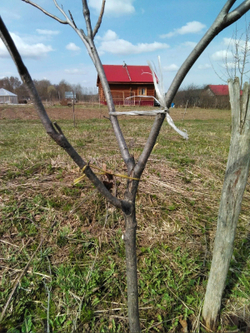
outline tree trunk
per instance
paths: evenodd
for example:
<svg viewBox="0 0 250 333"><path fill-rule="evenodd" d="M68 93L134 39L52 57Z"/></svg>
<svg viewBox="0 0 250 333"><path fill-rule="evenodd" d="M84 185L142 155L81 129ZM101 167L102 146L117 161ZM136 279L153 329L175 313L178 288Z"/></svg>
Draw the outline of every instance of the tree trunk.
<svg viewBox="0 0 250 333"><path fill-rule="evenodd" d="M128 311L129 324L130 328L130 333L141 333L140 327L139 316L138 293L137 270L136 240L136 232L137 224L135 212L135 204L133 199L131 203L129 211L124 212L125 220L125 224L126 228L124 236L125 247L126 257L126 263L127 285Z"/></svg>
<svg viewBox="0 0 250 333"><path fill-rule="evenodd" d="M225 286L226 279L233 251L233 246L238 219L240 212L243 195L247 181L249 171L250 153L250 108L248 86L247 82L244 86L243 94L241 99L240 92L240 88L239 79L235 79L235 81L229 80L229 88L232 119L232 130L230 148L221 199L218 217L217 228L214 246L212 263L206 292L203 310L203 317L206 327L212 331L216 331L222 296Z"/></svg>

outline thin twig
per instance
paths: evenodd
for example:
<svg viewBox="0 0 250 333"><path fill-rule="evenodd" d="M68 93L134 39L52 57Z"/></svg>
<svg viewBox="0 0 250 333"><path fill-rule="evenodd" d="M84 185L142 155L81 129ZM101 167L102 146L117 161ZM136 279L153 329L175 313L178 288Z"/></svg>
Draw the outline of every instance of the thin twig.
<svg viewBox="0 0 250 333"><path fill-rule="evenodd" d="M19 248L18 246L7 241L1 240L0 241L0 242L13 246Z"/></svg>
<svg viewBox="0 0 250 333"><path fill-rule="evenodd" d="M106 0L103 0L102 3L102 5L99 17L93 32L93 36L94 38L97 33L100 27L102 20L104 12L105 6L105 4Z"/></svg>
<svg viewBox="0 0 250 333"><path fill-rule="evenodd" d="M77 29L77 27L72 14L70 10L68 10L70 17L73 23L75 28Z"/></svg>
<svg viewBox="0 0 250 333"><path fill-rule="evenodd" d="M72 214L77 211L78 208L86 201L91 197L97 193L97 189L95 189L92 191L85 197L76 205L75 204L75 208L74 206L73 209L68 212L71 214Z"/></svg>
<svg viewBox="0 0 250 333"><path fill-rule="evenodd" d="M46 15L54 19L60 23L64 24L68 24L67 20L63 21L65 20L62 20L56 16L50 13L35 3L29 0L21 0L35 7L41 11Z"/></svg>
<svg viewBox="0 0 250 333"><path fill-rule="evenodd" d="M27 273L31 274L38 275L46 279L52 280L51 279L53 278L51 276L37 272L32 272L34 271L27 270ZM1 265L0 266L2 268L3 268L13 271L13 274L20 272L24 271L20 269L16 269L14 268L8 267ZM5 258L0 258L0 259L4 259Z"/></svg>
<svg viewBox="0 0 250 333"><path fill-rule="evenodd" d="M123 308L111 308L113 309L103 310L97 310L93 312L95 313L107 313L111 311L120 311L125 309ZM138 309L143 310L149 310L153 308L153 306L149 306L151 307L141 307Z"/></svg>
<svg viewBox="0 0 250 333"><path fill-rule="evenodd" d="M182 303L189 311L190 309L182 299L174 293L170 287L166 284L167 289Z"/></svg>

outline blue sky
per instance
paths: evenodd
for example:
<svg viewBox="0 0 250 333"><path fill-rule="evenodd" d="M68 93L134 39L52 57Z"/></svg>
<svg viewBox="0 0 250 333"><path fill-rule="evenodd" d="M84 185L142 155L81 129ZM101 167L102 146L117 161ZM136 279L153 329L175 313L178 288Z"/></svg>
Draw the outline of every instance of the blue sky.
<svg viewBox="0 0 250 333"><path fill-rule="evenodd" d="M167 89L182 63L212 23L227 0L167 0L106 0L106 9L102 25L95 39L103 64L123 64L123 60L129 65L144 65L151 61L157 64L157 57L160 56L164 74L165 91ZM37 9L20 0L0 0L0 13L16 44L31 75L35 79L49 79L54 85L64 79L72 84L80 84L84 87L94 87L96 83L96 74L95 69L81 40L70 26L61 24L43 14ZM226 81L227 78L224 67L226 53L228 49L228 42L231 38L236 28L236 24L229 27L216 37L191 69L182 86L186 87L191 84L197 85L210 84L226 84L223 80L219 78L216 72ZM64 11L70 10L78 27L86 31L82 11L82 0L69 1L65 0L57 0L59 5L63 5ZM0 78L7 76L18 76L17 71L2 42L0 40ZM101 0L88 0L93 27L98 17L101 4ZM55 6L53 0L37 0L36 3L48 11L62 18ZM245 31L246 24L249 20L250 14L247 14L236 23L239 34ZM242 2L236 1L234 8Z"/></svg>

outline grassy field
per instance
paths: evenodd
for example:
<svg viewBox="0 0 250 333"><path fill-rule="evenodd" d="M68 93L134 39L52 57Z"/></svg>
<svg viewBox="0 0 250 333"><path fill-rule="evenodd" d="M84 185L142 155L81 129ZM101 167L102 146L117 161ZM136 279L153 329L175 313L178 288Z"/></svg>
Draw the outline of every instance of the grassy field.
<svg viewBox="0 0 250 333"><path fill-rule="evenodd" d="M123 215L100 196L89 181L85 180L74 186L73 182L80 174L78 169L64 152L45 133L31 106L19 107L8 108L0 107L0 153L1 157L0 174L1 179L0 194L0 269L1 275L0 308L2 312L15 285L19 281L18 286L11 299L0 327L0 332L106 332L121 333L128 332L128 324L126 304L126 279L124 245L121 237L124 229ZM201 312L209 270L221 191L230 143L230 110L175 109L171 115L180 129L187 129L189 140L185 141L165 123L141 180L137 199L138 243L138 266L141 326L143 332L185 332L186 324L191 332L204 332L201 320ZM121 174L126 173L109 120L103 117L107 113L104 107L86 108L80 106L75 109L77 126L73 127L71 116L68 108L50 107L49 113L53 120L57 119L65 134L84 159L99 167ZM250 332L250 229L249 219L250 189L248 185L245 193L235 241L235 247L223 300L219 332ZM142 149L153 122L152 117L121 117L121 126L131 151L137 159ZM117 177L113 191L122 198L125 181Z"/></svg>

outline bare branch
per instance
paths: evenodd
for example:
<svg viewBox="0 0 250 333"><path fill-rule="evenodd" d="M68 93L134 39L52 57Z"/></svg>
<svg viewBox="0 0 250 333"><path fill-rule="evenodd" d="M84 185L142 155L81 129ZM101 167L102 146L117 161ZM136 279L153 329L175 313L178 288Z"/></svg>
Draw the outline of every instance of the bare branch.
<svg viewBox="0 0 250 333"><path fill-rule="evenodd" d="M65 21L50 13L40 6L33 2L29 0L21 0L33 6L41 11L48 16L54 19L60 23L65 24L69 24L73 29L77 29L78 30L72 15L70 11L69 10L70 20L69 18L66 14L63 8L59 6L56 0L53 0L56 7L62 14L65 18L66 19Z"/></svg>
<svg viewBox="0 0 250 333"><path fill-rule="evenodd" d="M93 39L93 32L91 24L90 15L90 13L87 2L86 0L82 0L83 10L83 14L86 24L88 36L92 41Z"/></svg>
<svg viewBox="0 0 250 333"><path fill-rule="evenodd" d="M235 22L245 14L250 8L250 0L246 0L241 4L237 7L237 8L227 15L226 24L223 29L228 26Z"/></svg>
<svg viewBox="0 0 250 333"><path fill-rule="evenodd" d="M220 13L221 14L227 15L229 12L229 11L237 0L228 0L224 6L223 7Z"/></svg>
<svg viewBox="0 0 250 333"><path fill-rule="evenodd" d="M86 163L82 158L75 150L64 135L60 127L56 123L55 128L52 124L38 94L32 79L27 69L24 64L20 55L0 15L0 35L10 54L17 68L23 82L25 83L28 90L33 99L38 114L47 132L50 136L58 145L62 147L78 166L82 169L86 164ZM126 203L118 199L112 195L100 180L88 166L85 170L85 174L91 181L102 195L111 203L118 208L126 209Z"/></svg>
<svg viewBox="0 0 250 333"><path fill-rule="evenodd" d="M65 21L50 13L35 3L29 0L21 0L37 8L41 11L46 15L54 19L60 23L64 24L68 24L69 23L66 19Z"/></svg>
<svg viewBox="0 0 250 333"><path fill-rule="evenodd" d="M244 33L241 33L238 38L238 31L236 27L234 32L228 45L227 50L224 61L224 75L227 79L230 78L233 80L237 77L239 77L241 90L242 90L243 86L244 77L247 77L247 72L246 67L248 64L249 54L250 48L249 50L250 32L250 24L246 21L246 28ZM233 55L233 60L229 61L229 56ZM214 70L218 77L222 79L220 75Z"/></svg>
<svg viewBox="0 0 250 333"><path fill-rule="evenodd" d="M229 11L232 7L236 0L228 0L211 26L203 37L193 50L185 61L180 68L175 77L166 95L166 103L167 107L169 107L176 93L184 79L196 61L202 53L214 38L217 34L236 21L250 9L250 0L246 0L238 7L232 12L228 14ZM160 130L164 120L164 115L160 114L162 115L157 115L154 123L143 151L139 158L138 163L135 168L134 177L139 178L144 168L154 146Z"/></svg>
<svg viewBox="0 0 250 333"><path fill-rule="evenodd" d="M100 27L102 20L104 12L106 0L103 0L102 3L102 5L99 17L93 32L93 36L94 38L97 33Z"/></svg>
<svg viewBox="0 0 250 333"><path fill-rule="evenodd" d="M73 16L70 10L68 10L71 20L74 25L74 26L77 30L77 27L74 20Z"/></svg>
<svg viewBox="0 0 250 333"><path fill-rule="evenodd" d="M76 28L76 26L74 22L74 20L70 20L66 14L63 8L64 7L60 7L57 2L56 0L53 0L56 7L62 14L65 18L68 24L74 29Z"/></svg>
<svg viewBox="0 0 250 333"><path fill-rule="evenodd" d="M102 64L97 51L95 45L93 41L93 33L91 25L89 8L86 0L82 0L83 10L83 14L85 19L88 35L86 36L83 30L77 28L73 21L69 19L63 9L59 7L56 0L53 0L57 9L63 14L67 21L58 20L59 22L63 22L70 25L75 31L81 39L86 47L90 57L94 64L98 73L103 86L108 107L110 112L114 112L115 108L109 86L103 69ZM119 147L121 153L125 163L128 167L128 173L130 174L135 165L134 158L130 154L119 124L118 120L116 116L111 116L111 121L116 137ZM57 20L55 16L49 13L39 6L32 2L28 0L21 0L27 3L31 4L42 11L47 15ZM101 23L101 20L103 15L102 11L104 11L104 1L103 3L101 12L95 29L96 33Z"/></svg>

